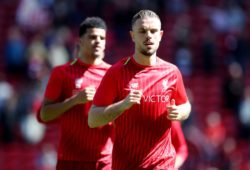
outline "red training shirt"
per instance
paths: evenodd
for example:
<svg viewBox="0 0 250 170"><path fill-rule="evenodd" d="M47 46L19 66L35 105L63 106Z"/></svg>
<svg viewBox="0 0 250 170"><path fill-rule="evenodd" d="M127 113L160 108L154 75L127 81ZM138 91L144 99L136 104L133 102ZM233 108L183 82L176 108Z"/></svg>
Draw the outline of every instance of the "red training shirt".
<svg viewBox="0 0 250 170"><path fill-rule="evenodd" d="M172 121L172 129L171 134L172 138L172 142L176 151L176 154L180 156L183 160L186 160L188 156L188 147L186 142L185 137L183 133L181 123L178 121Z"/></svg>
<svg viewBox="0 0 250 170"><path fill-rule="evenodd" d="M177 67L157 57L157 64L154 66L144 66L136 63L133 57L126 57L111 67L104 77L98 89L94 98L93 104L97 106L106 106L124 99L128 94L130 90L135 89L142 90L143 94L140 105L134 105L117 118L114 122L115 132L115 138L112 157L112 166L113 170L143 169L174 169L175 157L175 150L171 141L171 121L166 118L167 113L166 106L170 103L170 99L175 99L177 105L187 102L187 98L183 82L182 77Z"/></svg>
<svg viewBox="0 0 250 170"><path fill-rule="evenodd" d="M105 126L98 128L93 129L88 127L87 119L89 110L92 102L88 102L88 103L76 105L61 115L55 122L59 124L60 130L60 137L58 153L58 159L61 160L88 161L96 161L101 160L111 162L112 143L111 138L112 129L110 125ZM61 66L55 67L52 71L45 93L45 97L50 100L54 101L59 102L63 101L88 86L93 86L97 88L103 76L106 72L110 66L104 62L99 65L89 65L85 64L78 59L76 59L70 63L65 64Z"/></svg>

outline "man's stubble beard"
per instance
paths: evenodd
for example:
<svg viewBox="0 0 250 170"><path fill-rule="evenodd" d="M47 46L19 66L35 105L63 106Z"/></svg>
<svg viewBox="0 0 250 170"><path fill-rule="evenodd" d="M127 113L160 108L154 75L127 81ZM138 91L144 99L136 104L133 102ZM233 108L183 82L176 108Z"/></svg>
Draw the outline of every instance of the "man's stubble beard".
<svg viewBox="0 0 250 170"><path fill-rule="evenodd" d="M139 52L145 56L149 57L153 55L156 51L157 50L152 51L152 52L144 50L145 49L143 49Z"/></svg>

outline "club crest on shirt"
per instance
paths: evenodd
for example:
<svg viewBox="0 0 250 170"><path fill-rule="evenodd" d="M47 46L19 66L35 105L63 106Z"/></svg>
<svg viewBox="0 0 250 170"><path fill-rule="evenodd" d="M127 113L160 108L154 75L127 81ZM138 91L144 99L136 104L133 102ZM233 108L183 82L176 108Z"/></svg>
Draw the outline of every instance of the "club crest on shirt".
<svg viewBox="0 0 250 170"><path fill-rule="evenodd" d="M80 89L82 87L83 79L81 78L79 78L75 80L75 87L76 89Z"/></svg>
<svg viewBox="0 0 250 170"><path fill-rule="evenodd" d="M165 92L168 88L168 80L163 80L162 83L162 92Z"/></svg>

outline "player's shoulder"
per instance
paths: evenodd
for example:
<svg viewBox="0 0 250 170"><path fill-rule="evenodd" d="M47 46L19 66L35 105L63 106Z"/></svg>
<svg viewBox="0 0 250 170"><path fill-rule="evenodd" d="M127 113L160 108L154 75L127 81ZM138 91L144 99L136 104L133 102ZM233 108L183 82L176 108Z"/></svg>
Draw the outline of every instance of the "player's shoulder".
<svg viewBox="0 0 250 170"><path fill-rule="evenodd" d="M164 60L160 58L158 58L158 60L160 64L160 66L167 68L170 70L174 70L172 71L177 70L178 70L178 67L174 64L170 62Z"/></svg>
<svg viewBox="0 0 250 170"><path fill-rule="evenodd" d="M125 64L127 59L128 61L129 57L125 57L121 59L116 62L112 65L111 66L107 71L106 75L108 75L114 77L119 77L119 76L124 68L123 69L124 65L124 62Z"/></svg>
<svg viewBox="0 0 250 170"><path fill-rule="evenodd" d="M125 65L126 66L129 61L131 58L130 56L126 56L128 57L124 57L112 65L110 69L116 69L114 70L118 69L122 69Z"/></svg>
<svg viewBox="0 0 250 170"><path fill-rule="evenodd" d="M58 65L54 67L53 66L52 72L61 72L67 69L68 68L73 66L77 61L77 59L72 59L74 60L71 60L63 64Z"/></svg>

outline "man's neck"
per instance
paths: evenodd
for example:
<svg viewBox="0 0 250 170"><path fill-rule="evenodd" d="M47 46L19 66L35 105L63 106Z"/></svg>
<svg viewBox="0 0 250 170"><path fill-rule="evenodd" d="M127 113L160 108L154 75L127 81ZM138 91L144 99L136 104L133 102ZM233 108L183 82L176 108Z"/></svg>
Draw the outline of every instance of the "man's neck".
<svg viewBox="0 0 250 170"><path fill-rule="evenodd" d="M79 58L83 63L91 65L98 65L102 63L104 61L100 58L91 59L87 59L83 57L79 57Z"/></svg>
<svg viewBox="0 0 250 170"><path fill-rule="evenodd" d="M138 64L148 66L152 66L157 64L157 56L155 54L150 56L146 56L141 54L134 54L133 59L134 57L134 59Z"/></svg>
<svg viewBox="0 0 250 170"><path fill-rule="evenodd" d="M98 65L102 63L103 61L103 57L99 56L101 57L87 56L79 53L78 56L78 57L83 63L91 65Z"/></svg>

